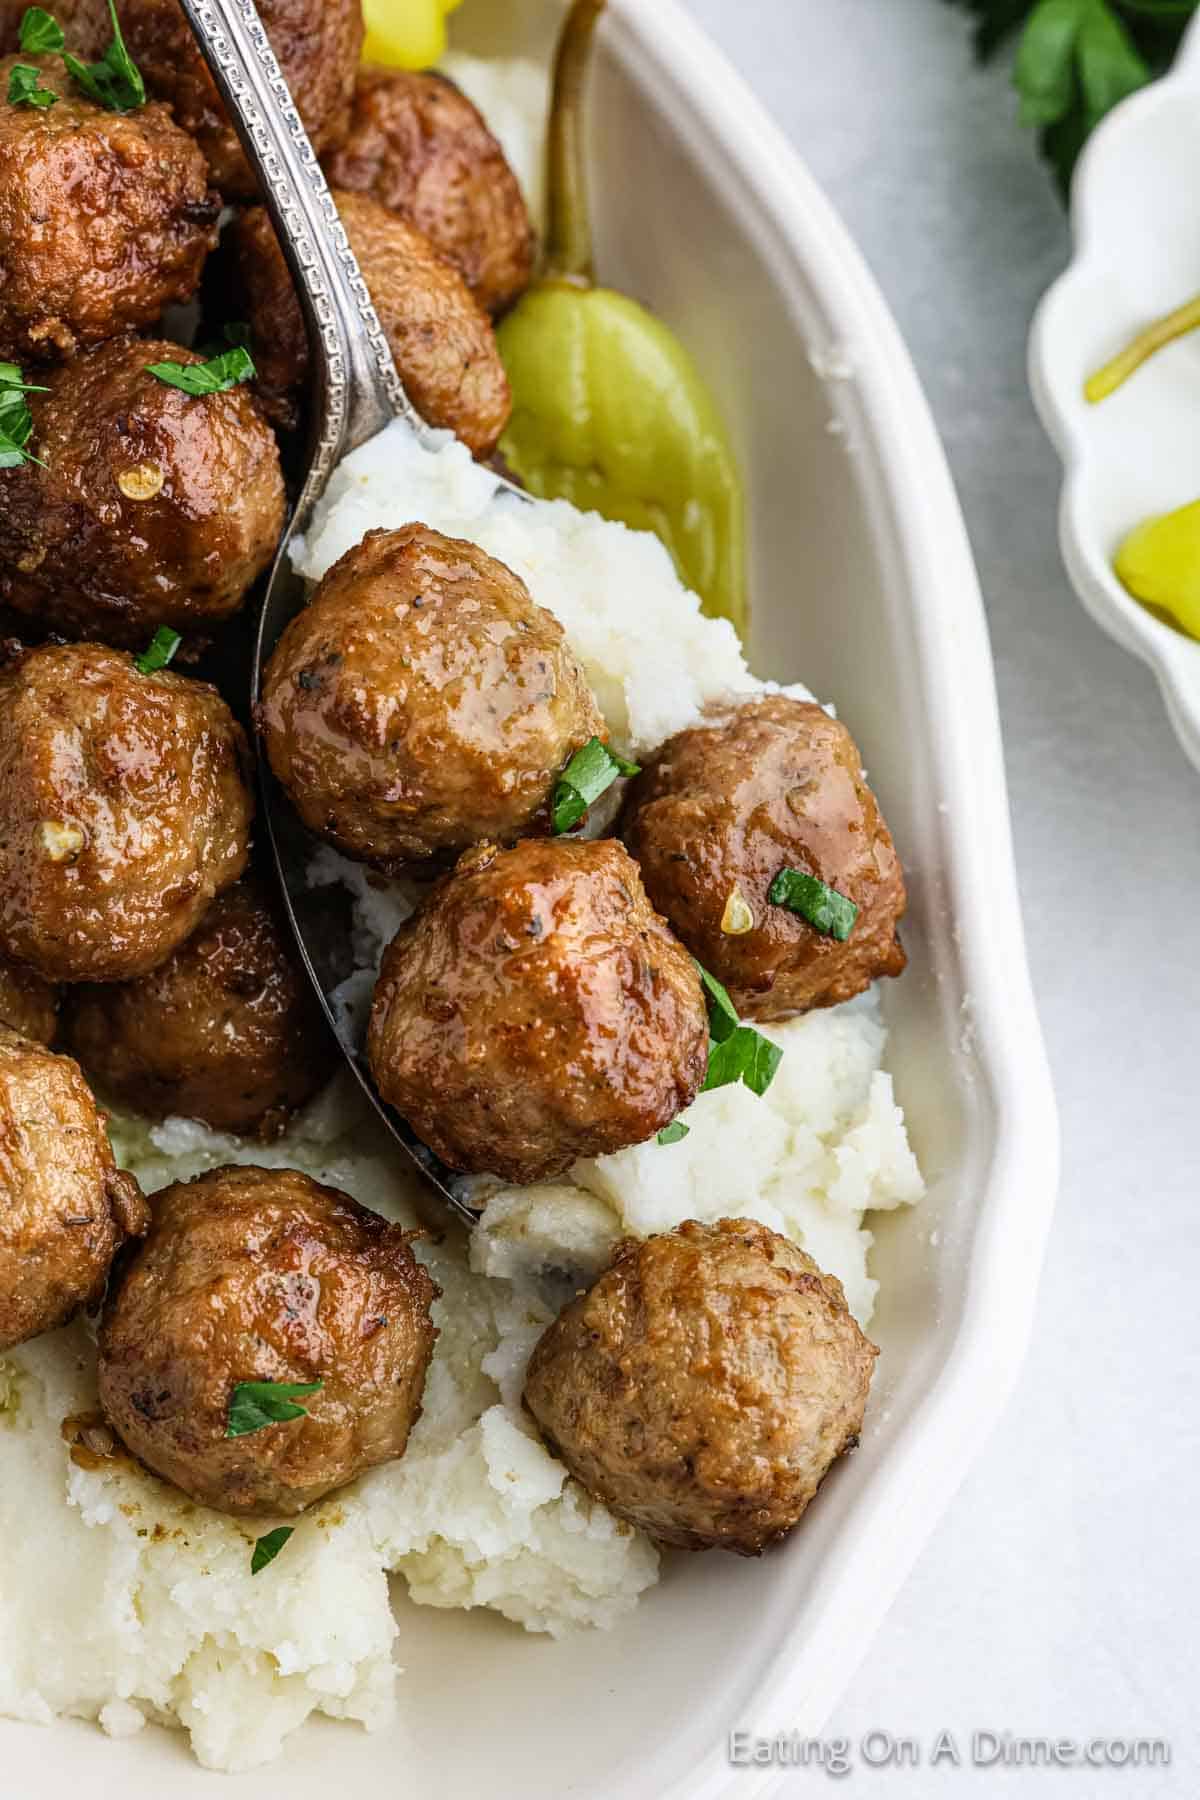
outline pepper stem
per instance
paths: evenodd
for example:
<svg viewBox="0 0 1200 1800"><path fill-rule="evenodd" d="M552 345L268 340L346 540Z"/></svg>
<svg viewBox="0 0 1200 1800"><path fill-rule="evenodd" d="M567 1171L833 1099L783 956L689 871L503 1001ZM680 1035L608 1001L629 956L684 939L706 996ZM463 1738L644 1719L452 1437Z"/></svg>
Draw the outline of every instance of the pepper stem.
<svg viewBox="0 0 1200 1800"><path fill-rule="evenodd" d="M593 279L592 240L583 137L584 125L583 92L587 77L594 29L607 0L576 0L563 26L556 57L547 150L548 172L548 224L545 255L545 279L570 281L590 286Z"/></svg>
<svg viewBox="0 0 1200 1800"><path fill-rule="evenodd" d="M1093 374L1085 383L1085 397L1093 405L1110 396L1147 360L1168 344L1200 327L1200 295L1176 310L1155 321L1137 336L1114 358Z"/></svg>

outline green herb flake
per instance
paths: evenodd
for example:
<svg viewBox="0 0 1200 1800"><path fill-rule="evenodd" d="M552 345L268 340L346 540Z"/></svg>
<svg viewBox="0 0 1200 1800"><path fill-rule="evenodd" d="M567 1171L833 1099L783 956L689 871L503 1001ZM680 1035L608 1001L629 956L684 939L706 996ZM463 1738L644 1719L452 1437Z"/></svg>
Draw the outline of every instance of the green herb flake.
<svg viewBox="0 0 1200 1800"><path fill-rule="evenodd" d="M626 760L611 751L598 737L593 737L585 746L574 754L565 767L555 789L552 805L552 830L554 835L560 835L573 829L585 816L590 806L620 777L630 777L640 773L640 766Z"/></svg>
<svg viewBox="0 0 1200 1800"><path fill-rule="evenodd" d="M65 45L65 36L56 19L48 12L40 7L31 7L25 11L20 24L19 46L22 52L29 54L52 53L62 51Z"/></svg>
<svg viewBox="0 0 1200 1800"><path fill-rule="evenodd" d="M661 1146L668 1146L680 1142L690 1134L690 1127L681 1121L677 1119L657 1133L656 1142Z"/></svg>
<svg viewBox="0 0 1200 1800"><path fill-rule="evenodd" d="M273 1562L292 1535L295 1528L291 1526L280 1526L255 1541L251 1562L251 1574L255 1575L268 1565Z"/></svg>
<svg viewBox="0 0 1200 1800"><path fill-rule="evenodd" d="M91 99L107 109L122 113L134 110L145 103L146 91L140 71L128 53L120 28L114 0L108 0L113 33L112 40L99 63L85 64L64 49L63 61L74 81Z"/></svg>
<svg viewBox="0 0 1200 1800"><path fill-rule="evenodd" d="M287 1422L307 1416L307 1409L294 1403L298 1399L316 1394L324 1387L321 1381L305 1384L266 1381L238 1383L235 1387L229 1403L226 1437L233 1438L250 1434L273 1424Z"/></svg>
<svg viewBox="0 0 1200 1800"><path fill-rule="evenodd" d="M52 90L41 86L41 72L36 66L16 62L11 69L7 97L8 103L15 106L26 105L45 111L57 103L59 96Z"/></svg>
<svg viewBox="0 0 1200 1800"><path fill-rule="evenodd" d="M171 662L178 650L182 641L181 635L170 627L160 626L155 633L146 651L135 660L135 666L142 675L149 675L165 669Z"/></svg>
<svg viewBox="0 0 1200 1800"><path fill-rule="evenodd" d="M697 962L696 966L707 998L711 1042L707 1075L701 1091L705 1092L741 1082L759 1097L765 1094L774 1078L783 1054L781 1049L752 1027L741 1023L728 993L722 984Z"/></svg>
<svg viewBox="0 0 1200 1800"><path fill-rule="evenodd" d="M147 365L148 371L165 384L175 387L192 396L201 396L228 391L242 382L256 378L256 370L253 360L244 345L234 346L202 363L188 364L165 362Z"/></svg>
<svg viewBox="0 0 1200 1800"><path fill-rule="evenodd" d="M24 382L20 368L12 363L0 361L0 469L12 468L28 461L39 461L25 448L32 433L33 422L24 395L29 392L47 390Z"/></svg>
<svg viewBox="0 0 1200 1800"><path fill-rule="evenodd" d="M775 877L768 892L768 902L793 912L804 919L816 930L841 942L849 939L860 910L849 898L808 873L787 866Z"/></svg>

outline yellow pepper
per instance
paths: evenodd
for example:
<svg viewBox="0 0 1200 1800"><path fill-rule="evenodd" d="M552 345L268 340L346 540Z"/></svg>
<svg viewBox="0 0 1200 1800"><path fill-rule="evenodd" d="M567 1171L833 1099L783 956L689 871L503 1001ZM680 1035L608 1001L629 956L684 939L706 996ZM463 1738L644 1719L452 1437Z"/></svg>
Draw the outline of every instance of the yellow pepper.
<svg viewBox="0 0 1200 1800"><path fill-rule="evenodd" d="M513 415L499 447L515 474L538 496L567 498L578 506L657 534L671 553L681 577L701 598L707 614L727 617L742 631L746 621L744 503L737 463L718 409L690 354L659 319L622 293L593 285L590 231L582 143L582 92L594 26L606 0L576 0L565 24L557 61L549 147L549 217L545 275L500 325L497 339L514 394Z"/></svg>
<svg viewBox="0 0 1200 1800"><path fill-rule="evenodd" d="M363 53L363 61L391 67L424 70L437 62L446 51L446 17L462 0L364 0L364 13L367 30Z"/></svg>
<svg viewBox="0 0 1200 1800"><path fill-rule="evenodd" d="M1195 501L1171 512L1149 518L1133 529L1121 544L1114 560L1114 569L1129 594L1194 638L1200 638L1200 501Z"/></svg>

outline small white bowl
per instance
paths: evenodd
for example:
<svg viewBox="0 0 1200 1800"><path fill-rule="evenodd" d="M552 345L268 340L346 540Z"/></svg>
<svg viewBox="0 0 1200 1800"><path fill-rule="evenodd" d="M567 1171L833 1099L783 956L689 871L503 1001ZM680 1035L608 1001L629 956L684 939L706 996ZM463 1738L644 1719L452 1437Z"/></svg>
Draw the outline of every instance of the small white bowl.
<svg viewBox="0 0 1200 1800"><path fill-rule="evenodd" d="M1034 320L1030 346L1030 378L1036 405L1066 467L1060 514L1060 543L1070 580L1090 613L1111 636L1149 665L1157 677L1172 724L1189 758L1200 768L1200 643L1175 630L1131 598L1113 572L1112 556L1126 533L1142 519L1200 498L1200 334L1182 339L1140 368L1117 393L1095 407L1084 399L1083 382L1146 324L1200 292L1200 215L1191 176L1200 163L1200 24L1197 20L1187 35L1171 74L1119 105L1094 134L1075 172L1071 206L1075 251L1070 267L1047 293Z"/></svg>
<svg viewBox="0 0 1200 1800"><path fill-rule="evenodd" d="M1008 1393L1024 1352L1057 1181L1057 1121L1029 984L1014 871L992 666L977 579L940 443L899 334L860 256L792 149L676 0L615 0L600 40L592 128L599 268L662 312L699 355L724 405L748 478L754 607L751 658L764 675L805 681L836 704L860 741L910 876L909 972L886 987L891 1066L930 1191L922 1206L881 1219L872 1263L883 1284L872 1333L883 1348L861 1449L836 1469L791 1540L755 1563L727 1556L677 1557L625 1625L554 1644L485 1614L441 1613L399 1602L400 1723L378 1736L322 1723L295 1735L279 1764L218 1782L190 1762L182 1742L152 1729L118 1744L69 1723L44 1732L0 1721L3 1792L67 1800L80 1793L132 1800L191 1800L201 1794L323 1800L331 1793L532 1800L702 1800L759 1795L789 1771L728 1764L730 1730L816 1734ZM545 52L561 0L468 0L454 20L467 45Z"/></svg>

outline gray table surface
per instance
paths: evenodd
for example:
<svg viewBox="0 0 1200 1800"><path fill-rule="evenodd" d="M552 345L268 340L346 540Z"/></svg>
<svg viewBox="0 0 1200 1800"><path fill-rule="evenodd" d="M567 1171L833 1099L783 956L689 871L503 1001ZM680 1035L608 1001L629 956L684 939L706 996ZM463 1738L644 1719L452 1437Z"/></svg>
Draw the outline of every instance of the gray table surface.
<svg viewBox="0 0 1200 1800"><path fill-rule="evenodd" d="M872 1729L919 1740L925 1766L907 1771L856 1765L841 1785L888 1797L983 1789L989 1794L1194 1795L1200 1792L1195 1651L1200 1600L1200 1338L1196 1274L1200 1239L1200 777L1183 761L1150 675L1096 630L1070 592L1055 545L1058 463L1033 414L1024 376L1025 337L1035 303L1069 256L1065 216L1028 135L1018 131L1007 66L974 68L964 21L940 0L688 0L808 161L866 254L905 335L945 441L978 562L995 654L1021 885L1034 979L1056 1080L1064 1137L1064 1175L1030 1358L1003 1422L941 1523L827 1730L858 1745ZM973 1730L1068 1738L1166 1736L1174 1753L1167 1771L971 1768ZM928 1767L928 1747L942 1728L955 1732L965 1765ZM821 1775L784 1778L781 1794L825 1785Z"/></svg>

